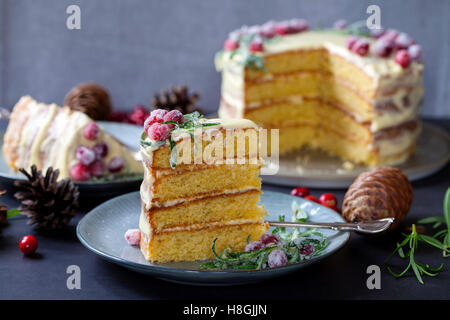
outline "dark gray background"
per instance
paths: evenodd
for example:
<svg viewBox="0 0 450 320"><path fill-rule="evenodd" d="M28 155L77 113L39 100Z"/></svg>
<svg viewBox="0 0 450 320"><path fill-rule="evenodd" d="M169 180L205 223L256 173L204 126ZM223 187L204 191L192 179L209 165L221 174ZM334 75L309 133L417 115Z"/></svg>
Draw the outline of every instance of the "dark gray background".
<svg viewBox="0 0 450 320"><path fill-rule="evenodd" d="M130 109L137 103L149 104L154 92L173 85L185 83L202 93L201 104L209 111L214 111L218 105L220 90L220 76L214 69L213 58L216 51L220 49L229 31L242 25L260 24L270 19L307 18L313 27L320 22L328 26L341 17L353 21L367 18L366 9L369 4L380 4L382 24L408 32L423 46L426 62L425 82L426 86L426 96L423 114L435 116L450 116L450 1L442 0L375 1L337 0L310 1L288 0L283 1L265 0L185 0L144 1L140 0L125 1L115 0L42 0L38 1L16 0L12 1L0 0L0 38L0 105L10 108L23 94L30 94L39 100L61 103L68 90L77 83L88 80L96 81L109 89L116 108ZM66 7L74 3L81 7L81 30L67 30L66 25Z"/></svg>

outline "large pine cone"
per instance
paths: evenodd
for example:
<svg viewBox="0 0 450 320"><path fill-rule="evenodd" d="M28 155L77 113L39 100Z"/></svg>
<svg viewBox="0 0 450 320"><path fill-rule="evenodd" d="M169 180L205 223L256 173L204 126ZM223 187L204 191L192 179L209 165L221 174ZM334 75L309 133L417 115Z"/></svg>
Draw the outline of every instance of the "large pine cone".
<svg viewBox="0 0 450 320"><path fill-rule="evenodd" d="M112 108L110 98L108 92L102 87L94 83L81 83L70 90L65 99L64 104L74 110L83 112L89 116L94 120L109 120Z"/></svg>
<svg viewBox="0 0 450 320"><path fill-rule="evenodd" d="M191 112L198 111L199 113L203 113L201 109L196 104L200 96L198 92L190 93L187 85L183 85L179 86L173 86L171 91L165 90L161 90L160 94L156 93L151 103L152 110L160 109L164 109L169 111L173 110L177 110L184 114L193 113Z"/></svg>
<svg viewBox="0 0 450 320"><path fill-rule="evenodd" d="M407 177L399 169L388 167L376 169L360 174L349 188L344 198L342 210L342 214L345 219L350 222L373 220L390 217L396 218L390 229L395 229L408 213L413 200L413 193L412 186Z"/></svg>

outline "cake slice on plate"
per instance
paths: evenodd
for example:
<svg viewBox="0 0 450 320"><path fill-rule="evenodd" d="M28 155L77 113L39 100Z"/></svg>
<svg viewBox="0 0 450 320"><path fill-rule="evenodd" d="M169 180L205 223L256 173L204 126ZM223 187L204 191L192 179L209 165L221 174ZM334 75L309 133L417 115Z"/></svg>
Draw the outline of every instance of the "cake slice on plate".
<svg viewBox="0 0 450 320"><path fill-rule="evenodd" d="M6 162L15 170L22 168L28 168L35 164L38 169L46 170L50 166L60 171L60 178L70 177L76 181L85 181L97 178L122 176L129 173L138 173L143 172L141 164L134 157L133 151L100 128L97 123L84 113L72 110L68 107L60 107L55 104L46 104L38 102L29 96L24 96L18 102L12 111L11 117L4 138L3 152Z"/></svg>
<svg viewBox="0 0 450 320"><path fill-rule="evenodd" d="M257 144L258 128L253 122L245 119L229 120L216 119L206 120L197 113L183 115L177 111L156 110L152 112L145 125L146 133L141 141L141 151L145 172L140 192L142 207L139 226L141 231L141 250L147 260L159 262L202 260L212 258L211 243L217 238L216 247L218 251L229 247L241 252L245 247L248 239L257 240L268 229L263 219L266 213L264 207L259 205L261 190L261 182L259 175L262 161L258 156Z"/></svg>

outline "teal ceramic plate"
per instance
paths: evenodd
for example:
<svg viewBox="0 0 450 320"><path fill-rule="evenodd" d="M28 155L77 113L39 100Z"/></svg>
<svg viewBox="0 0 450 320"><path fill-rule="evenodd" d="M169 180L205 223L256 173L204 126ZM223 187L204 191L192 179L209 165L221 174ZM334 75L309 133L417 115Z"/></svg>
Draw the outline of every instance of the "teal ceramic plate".
<svg viewBox="0 0 450 320"><path fill-rule="evenodd" d="M84 195L95 194L95 196L112 196L129 192L134 190L138 190L143 177L141 175L138 175L127 178L110 181L82 182L77 182L75 183L79 188L83 196ZM138 150L140 136L142 132L142 128L138 126L123 123L105 122L98 122L103 129L121 142L129 147L133 150ZM0 174L1 182L12 184L14 180L23 179L25 178L20 172L16 172L11 169L4 160L3 155L0 155ZM4 132L2 132L0 138L0 148L3 148L3 136Z"/></svg>
<svg viewBox="0 0 450 320"><path fill-rule="evenodd" d="M124 238L126 230L132 228L138 228L138 224L140 212L140 196L138 191L120 196L105 202L88 213L79 223L77 227L77 235L82 244L101 257L107 260L118 264L134 271L151 275L169 281L197 285L232 285L257 282L291 273L317 262L335 253L346 244L350 236L349 232L340 232L328 230L322 230L327 239L329 243L322 254L309 260L287 266L260 270L232 270L210 271L200 270L199 267L203 262L152 263L145 260L139 249L128 245ZM289 222L292 215L291 206L294 200L308 213L310 221L321 222L344 222L343 218L333 210L303 199L280 193L267 191L261 196L261 201L265 206L269 214L268 220L278 220L278 215L284 215Z"/></svg>

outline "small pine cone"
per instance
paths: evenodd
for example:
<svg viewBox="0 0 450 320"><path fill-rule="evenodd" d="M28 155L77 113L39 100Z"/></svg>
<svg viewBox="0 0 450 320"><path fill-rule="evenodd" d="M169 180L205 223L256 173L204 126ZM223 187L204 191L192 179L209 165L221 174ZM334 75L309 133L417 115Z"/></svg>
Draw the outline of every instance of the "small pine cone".
<svg viewBox="0 0 450 320"><path fill-rule="evenodd" d="M37 224L38 229L47 230L54 230L61 229L68 224L75 214L75 211L78 206L79 191L70 179L65 179L57 181L59 175L59 171L49 167L44 177L34 164L31 168L31 174L22 168L18 170L27 177L27 180L17 180L14 183L18 190L14 195L16 199L21 202L19 209L21 213L29 217L28 224Z"/></svg>
<svg viewBox="0 0 450 320"><path fill-rule="evenodd" d="M412 186L407 177L399 169L388 167L376 169L360 174L349 188L345 195L343 203L342 212L343 217L349 222L353 222L373 220L390 217L396 218L390 229L396 228L408 213L413 200L413 191Z"/></svg>
<svg viewBox="0 0 450 320"><path fill-rule="evenodd" d="M183 85L181 86L173 86L171 91L165 90L161 90L160 94L156 93L151 103L152 106L152 110L160 109L164 109L169 111L173 110L177 110L184 114L191 113L195 111L202 113L202 110L196 106L196 103L199 99L200 95L196 92L189 94L188 85Z"/></svg>
<svg viewBox="0 0 450 320"><path fill-rule="evenodd" d="M108 92L102 87L94 83L82 83L72 88L66 96L65 99L64 104L68 106L73 110L80 111L86 114L94 120L109 120L112 108Z"/></svg>

